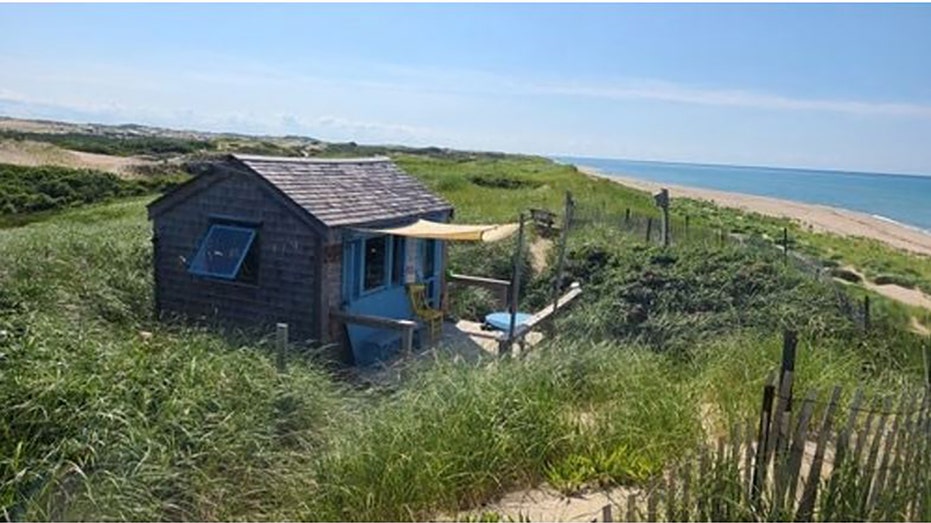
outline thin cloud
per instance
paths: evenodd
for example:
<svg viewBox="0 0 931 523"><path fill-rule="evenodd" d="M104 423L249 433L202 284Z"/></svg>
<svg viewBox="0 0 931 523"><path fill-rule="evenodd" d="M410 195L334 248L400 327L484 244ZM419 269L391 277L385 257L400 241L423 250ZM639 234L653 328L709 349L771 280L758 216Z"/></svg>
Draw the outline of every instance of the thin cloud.
<svg viewBox="0 0 931 523"><path fill-rule="evenodd" d="M560 84L538 85L532 89L539 94L550 94L632 100L650 100L689 104L771 110L820 111L864 115L927 118L931 118L931 106L919 104L888 102L868 102L864 101L797 98L780 95L741 90L721 90L699 89L663 82L654 82L643 85L604 85Z"/></svg>
<svg viewBox="0 0 931 523"><path fill-rule="evenodd" d="M619 100L638 100L725 107L768 110L813 111L875 116L918 118L931 118L931 105L905 102L807 98L742 89L706 89L659 79L631 79L576 81L568 82L558 80L550 81L465 69L414 68L394 65L384 65L377 68L384 74L399 80L406 89L436 90L459 94L486 95L553 95L571 97L588 97Z"/></svg>

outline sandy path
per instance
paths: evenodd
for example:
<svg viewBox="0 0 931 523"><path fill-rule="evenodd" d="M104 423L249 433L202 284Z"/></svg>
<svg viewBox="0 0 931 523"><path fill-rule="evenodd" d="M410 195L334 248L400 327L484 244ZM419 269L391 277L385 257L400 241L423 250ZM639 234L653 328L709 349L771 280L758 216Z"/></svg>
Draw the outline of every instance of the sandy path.
<svg viewBox="0 0 931 523"><path fill-rule="evenodd" d="M888 284L880 285L868 280L865 275L852 266L844 266L843 269L859 276L861 280L859 285L878 294L882 295L899 302L912 306L926 309L931 311L931 298L920 290L907 288L896 284ZM835 278L838 282L849 283L841 279Z"/></svg>
<svg viewBox="0 0 931 523"><path fill-rule="evenodd" d="M931 255L931 235L863 213L820 205L807 204L767 197L657 183L624 176L607 175L595 169L579 166L580 171L590 175L611 180L636 189L655 192L664 187L669 189L673 197L677 196L710 201L718 205L771 216L793 219L811 227L815 232L826 232L846 236L858 236L875 239L895 247L920 254Z"/></svg>
<svg viewBox="0 0 931 523"><path fill-rule="evenodd" d="M536 275L540 274L546 269L547 261L547 255L554 242L543 238L538 238L530 244L531 265Z"/></svg>

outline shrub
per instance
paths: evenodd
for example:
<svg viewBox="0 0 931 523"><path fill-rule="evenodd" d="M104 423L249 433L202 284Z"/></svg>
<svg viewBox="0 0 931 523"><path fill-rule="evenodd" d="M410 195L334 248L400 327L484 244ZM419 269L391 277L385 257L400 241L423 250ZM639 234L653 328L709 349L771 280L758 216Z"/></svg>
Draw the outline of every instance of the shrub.
<svg viewBox="0 0 931 523"><path fill-rule="evenodd" d="M473 184L488 188L513 190L522 189L532 189L541 186L541 182L511 175L500 173L480 173L469 176L469 179Z"/></svg>
<svg viewBox="0 0 931 523"><path fill-rule="evenodd" d="M188 175L174 173L138 179L125 180L111 173L86 169L75 169L52 166L31 167L0 164L0 215L22 214L53 210L81 204L86 204L122 196L133 196L168 189L186 180Z"/></svg>
<svg viewBox="0 0 931 523"><path fill-rule="evenodd" d="M851 283L858 283L862 282L862 278L857 274L849 270L837 267L833 267L830 271L831 276Z"/></svg>
<svg viewBox="0 0 931 523"><path fill-rule="evenodd" d="M916 278L912 277L895 274L881 274L873 279L874 283L878 285L897 285L911 289L917 286Z"/></svg>
<svg viewBox="0 0 931 523"><path fill-rule="evenodd" d="M144 155L187 154L196 152L215 149L211 141L180 138L154 136L108 135L81 133L37 133L6 130L1 130L0 139L28 140L49 143L68 149L92 153L123 156Z"/></svg>

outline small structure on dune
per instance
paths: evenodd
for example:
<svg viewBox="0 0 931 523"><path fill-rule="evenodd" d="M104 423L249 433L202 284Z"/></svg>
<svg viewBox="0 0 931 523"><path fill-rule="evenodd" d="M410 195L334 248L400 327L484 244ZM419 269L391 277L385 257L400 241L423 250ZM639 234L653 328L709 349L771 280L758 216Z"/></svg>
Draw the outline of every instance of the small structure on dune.
<svg viewBox="0 0 931 523"><path fill-rule="evenodd" d="M148 212L153 224L155 303L157 312L265 330L278 323L288 323L293 338L320 342L338 348L337 356L345 362L370 363L411 344L422 344L425 330L434 339L437 320L446 288L447 240L492 240L511 235L518 226L469 226L449 224L454 208L386 158L316 159L233 155L211 164L207 171L148 205Z"/></svg>

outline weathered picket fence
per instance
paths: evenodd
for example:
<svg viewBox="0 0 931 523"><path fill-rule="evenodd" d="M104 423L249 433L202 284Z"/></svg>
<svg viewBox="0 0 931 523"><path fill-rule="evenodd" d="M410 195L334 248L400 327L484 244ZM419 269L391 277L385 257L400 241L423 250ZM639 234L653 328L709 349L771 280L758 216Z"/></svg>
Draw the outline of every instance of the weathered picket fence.
<svg viewBox="0 0 931 523"><path fill-rule="evenodd" d="M624 503L603 508L602 520L611 522L616 514L629 521L846 521L855 520L900 521L931 521L931 386L895 396L867 398L862 390L856 390L848 402L842 401L843 391L837 386L827 394L809 390L799 401L793 390L795 335L787 332L782 369L773 375L764 388L758 423L734 427L727 438L719 438L715 445L701 447L696 456L687 456L640 494L631 494Z"/></svg>

